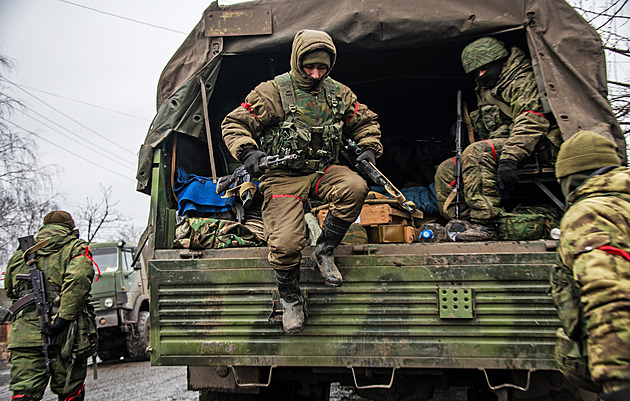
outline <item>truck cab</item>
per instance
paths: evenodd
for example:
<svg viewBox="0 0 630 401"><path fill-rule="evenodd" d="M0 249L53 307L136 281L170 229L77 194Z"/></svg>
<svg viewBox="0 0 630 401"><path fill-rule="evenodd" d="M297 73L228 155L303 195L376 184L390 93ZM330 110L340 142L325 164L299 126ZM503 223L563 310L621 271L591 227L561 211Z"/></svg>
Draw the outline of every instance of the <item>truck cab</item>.
<svg viewBox="0 0 630 401"><path fill-rule="evenodd" d="M116 360L122 357L137 359L148 359L146 350L148 346L149 318L148 291L146 275L142 261L138 260L135 266L133 263L136 251L136 246L121 240L117 242L97 243L91 244L90 247L97 270L91 291L91 303L94 307L99 338L98 356L103 361Z"/></svg>

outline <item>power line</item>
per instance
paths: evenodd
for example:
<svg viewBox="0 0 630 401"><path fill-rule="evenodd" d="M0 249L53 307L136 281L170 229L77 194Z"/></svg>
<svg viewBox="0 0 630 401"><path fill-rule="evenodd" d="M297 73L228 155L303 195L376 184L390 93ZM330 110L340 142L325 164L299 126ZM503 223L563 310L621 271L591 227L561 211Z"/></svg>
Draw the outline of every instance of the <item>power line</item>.
<svg viewBox="0 0 630 401"><path fill-rule="evenodd" d="M5 78L4 80L14 85L15 87L29 95L60 114L67 118L86 129L96 135L102 139L132 155L136 157L136 154L123 147L116 143L110 140L104 136L73 118L57 109L41 99L31 93L25 89L15 84L11 81Z"/></svg>
<svg viewBox="0 0 630 401"><path fill-rule="evenodd" d="M82 104L90 106L95 108L104 110L112 112L130 117L142 120L146 122L150 122L150 120L146 118L137 116L120 111L93 104L79 100L60 95L35 88L13 82L9 82L18 87L26 88L42 93L60 98Z"/></svg>
<svg viewBox="0 0 630 401"><path fill-rule="evenodd" d="M95 166L105 170L120 177L130 181L136 182L130 178L101 165L97 164L90 160L84 157L66 149L44 138L40 135L25 128L13 122L8 120L1 116L0 118L4 121L9 123L31 135L33 135L55 147L71 154L76 157L89 163Z"/></svg>
<svg viewBox="0 0 630 401"><path fill-rule="evenodd" d="M117 155L108 151L108 150L88 141L73 133L68 129L62 126L46 117L35 111L27 107L32 113L36 114L46 120L69 132L81 140L82 140L88 144L93 146L105 152L102 156L108 157L108 155L112 155L116 157L121 161L129 165L134 166L132 162L128 161ZM67 138L72 139L63 133L56 129L35 118L28 114L22 112L23 115L54 131Z"/></svg>
<svg viewBox="0 0 630 401"><path fill-rule="evenodd" d="M165 27L152 24L137 20L115 14L88 7L65 0L57 0L61 2L72 5L92 11L106 15L137 23L155 28L161 29L180 34L186 35L189 33L179 31Z"/></svg>

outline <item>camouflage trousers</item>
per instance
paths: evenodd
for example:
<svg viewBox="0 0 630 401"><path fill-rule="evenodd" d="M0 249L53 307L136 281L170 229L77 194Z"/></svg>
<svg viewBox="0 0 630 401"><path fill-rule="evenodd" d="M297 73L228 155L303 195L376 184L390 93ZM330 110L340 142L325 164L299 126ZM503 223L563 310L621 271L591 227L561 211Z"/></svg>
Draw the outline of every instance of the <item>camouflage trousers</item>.
<svg viewBox="0 0 630 401"><path fill-rule="evenodd" d="M329 211L334 216L344 221L355 221L359 215L368 190L366 182L357 174L345 166L332 165L323 173L314 173L306 175L301 175L284 172L274 172L264 175L260 187L264 197L262 208L262 217L264 224L264 234L270 249L268 259L272 267L279 270L290 270L299 264L301 260L301 250L306 246L306 227L304 219L304 202L309 198L319 200L329 204Z"/></svg>
<svg viewBox="0 0 630 401"><path fill-rule="evenodd" d="M497 168L502 148L507 138L498 138L475 142L464 149L461 156L463 191L460 195L459 212L459 218L479 223L486 223L497 217L501 211L500 204L500 196L497 183ZM435 174L435 186L440 214L445 218L450 220L456 218L456 201L452 201L444 211L444 205L455 184L455 158L449 158L440 164Z"/></svg>
<svg viewBox="0 0 630 401"><path fill-rule="evenodd" d="M15 395L24 394L38 400L42 398L49 381L52 391L56 394L65 394L72 393L81 389L84 383L87 372L87 358L77 358L71 372L67 390L64 392L68 372L70 368L70 361L65 361L52 346L48 355L52 361L50 365L51 375L47 375L44 358L43 349L38 347L23 347L21 348L12 348L10 359L11 366L9 390Z"/></svg>

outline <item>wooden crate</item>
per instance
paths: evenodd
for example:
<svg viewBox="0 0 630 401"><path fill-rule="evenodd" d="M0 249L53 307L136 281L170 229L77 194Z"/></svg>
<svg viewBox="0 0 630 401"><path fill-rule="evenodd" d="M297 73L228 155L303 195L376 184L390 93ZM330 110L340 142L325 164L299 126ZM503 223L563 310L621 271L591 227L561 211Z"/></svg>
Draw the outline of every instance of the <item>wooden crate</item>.
<svg viewBox="0 0 630 401"><path fill-rule="evenodd" d="M399 224L394 224L390 225L380 225L373 228L371 230L368 237L371 243L408 243L417 242L419 234L419 230L416 227Z"/></svg>
<svg viewBox="0 0 630 401"><path fill-rule="evenodd" d="M394 208L386 204L364 204L360 215L356 222L357 223L363 226L375 226L387 224L398 224L407 225L409 224L410 216L407 212ZM318 212L318 219L320 227L321 227L329 209L323 209Z"/></svg>

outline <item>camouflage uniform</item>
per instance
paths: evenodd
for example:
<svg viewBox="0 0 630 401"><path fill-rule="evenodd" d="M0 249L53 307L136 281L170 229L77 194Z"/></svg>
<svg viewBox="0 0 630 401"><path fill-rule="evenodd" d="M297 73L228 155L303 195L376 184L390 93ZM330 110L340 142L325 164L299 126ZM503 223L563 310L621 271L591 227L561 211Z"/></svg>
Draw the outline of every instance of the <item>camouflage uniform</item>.
<svg viewBox="0 0 630 401"><path fill-rule="evenodd" d="M597 134L585 132L577 134L564 144L570 145L579 140L573 156L573 171L567 170L564 164L564 146L558 157L556 172L565 193L569 207L561 222L561 237L557 252L560 264L552 274L552 294L558 309L563 331L559 333L559 345L556 353L561 371L584 387L591 386L591 390L598 385L607 394L630 386L630 170L620 166L612 142L604 138L598 139ZM588 148L585 139L595 138L598 143L610 144L606 151L600 146ZM602 161L599 165L588 161L587 155ZM589 383L591 379L596 386Z"/></svg>
<svg viewBox="0 0 630 401"><path fill-rule="evenodd" d="M550 122L543 113L535 77L530 62L519 48L513 47L504 63L497 82L493 88L476 87L479 108L470 114L474 130L481 140L466 147L462 153L461 158L464 202L460 204L460 218L484 224L492 222L499 215L501 198L497 183L497 167L500 160L507 159L514 161L521 165L533 162L544 165L552 165L561 140L558 129L550 130ZM445 213L443 206L455 183L455 168L454 159L447 159L438 167L435 178L438 203L441 214L448 219L455 219L455 204L451 203Z"/></svg>
<svg viewBox="0 0 630 401"><path fill-rule="evenodd" d="M48 244L36 251L36 260L45 277L47 299L51 300L54 313L70 322L68 328L53 338L53 343L49 349L49 357L54 360L51 364L51 377L47 375L44 361L42 337L34 307L26 308L17 313L9 332L8 347L11 352L11 381L9 387L15 397L22 395L38 400L42 398L49 380L53 392L59 395L60 400L72 399L77 401L83 399L88 355L81 355L64 347L71 331L76 331L77 336L88 336L84 329L84 319L92 319L91 336L96 333L92 315L88 317L85 304L91 288L94 271L87 243L79 238L78 231L60 224L44 224L35 237L36 243L49 240ZM8 297L15 301L28 293L29 284L28 280L16 280L16 274L28 274L28 268L23 259L23 251L17 250L10 259L6 271L5 287ZM82 342L76 341L75 352L77 343L81 348ZM15 399L29 399L23 397Z"/></svg>
<svg viewBox="0 0 630 401"><path fill-rule="evenodd" d="M340 242L351 223L358 217L368 190L366 182L349 168L336 164L342 144L341 134L345 134L365 150L371 150L377 158L382 152L377 115L362 104L348 87L328 77L336 59L336 49L329 35L322 31L304 30L295 35L291 56L291 71L258 85L246 98L242 105L227 115L222 124L223 138L232 155L246 164L253 147L271 155L288 153L297 154L298 158L284 166L267 171L261 178L260 190L263 194L262 216L265 236L270 249L268 259L275 272L283 309L283 325L286 333L295 334L301 330L304 318L299 287L299 267L302 249L306 246L306 228L304 218L304 203L309 197L331 204L315 249L315 262L328 286L341 286L341 276L333 261L333 250ZM316 79L306 73L302 65L309 65L315 56L322 57L324 62L314 62L327 67L326 73Z"/></svg>
<svg viewBox="0 0 630 401"><path fill-rule="evenodd" d="M292 269L300 260L300 251L305 245L305 227L303 221L303 202L309 197L332 203L330 212L343 221L354 221L359 215L367 190L364 180L348 168L334 164L341 144L341 137L334 138L337 153L329 158L330 162L314 170L307 167L299 169L275 169L262 176L260 188L264 195L263 214L266 235L270 248L269 261L275 269ZM346 86L329 78L325 78L336 87L337 103L342 106L340 120L336 121L329 99L324 96L324 79L313 92L300 80L301 58L306 52L322 47L335 54L334 46L326 38L305 30L303 35L298 34L291 58L291 75L297 103L296 118L314 127L342 122L342 131L364 148L371 148L378 157L382 152L379 127L376 114L358 102L355 94ZM273 142L268 128L281 125L286 118L276 80L262 82L247 96L243 105L227 115L222 126L223 138L232 155L238 158L245 147L260 147L261 143Z"/></svg>

